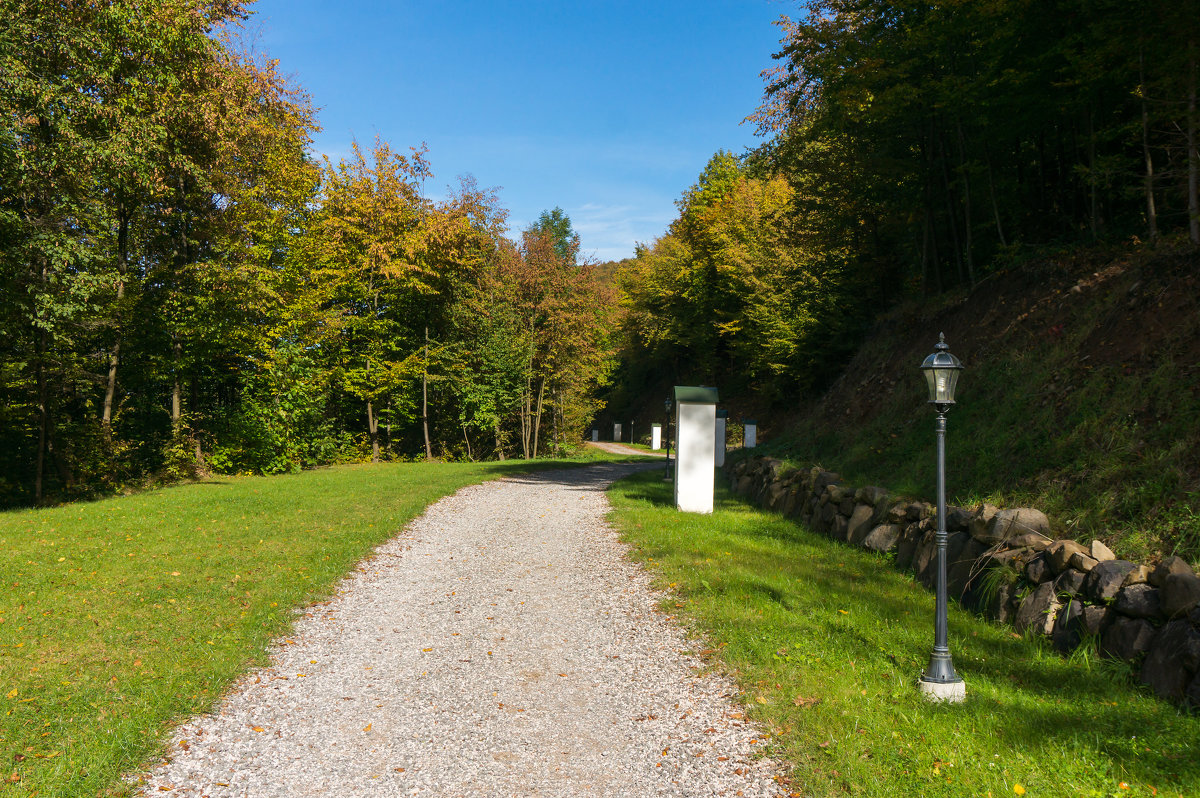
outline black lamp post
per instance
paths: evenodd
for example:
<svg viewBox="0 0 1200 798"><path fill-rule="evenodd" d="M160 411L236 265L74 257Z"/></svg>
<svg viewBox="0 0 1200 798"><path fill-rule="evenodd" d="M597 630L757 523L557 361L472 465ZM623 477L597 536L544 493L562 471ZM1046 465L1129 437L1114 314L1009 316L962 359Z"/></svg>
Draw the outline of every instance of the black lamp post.
<svg viewBox="0 0 1200 798"><path fill-rule="evenodd" d="M670 450L671 446L670 429L670 416L673 405L672 399L669 396L664 402L666 421L664 425L664 430L666 437L666 454L664 472L664 480L670 480L671 476L671 463Z"/></svg>
<svg viewBox="0 0 1200 798"><path fill-rule="evenodd" d="M959 374L963 367L959 359L949 352L949 347L944 340L944 334L940 334L934 353L927 357L921 365L928 384L929 398L937 413L936 427L937 441L937 502L936 561L937 567L936 590L935 642L927 669L921 677L918 685L927 698L936 701L959 702L965 699L965 683L954 670L948 645L947 597L947 544L945 490L945 447L946 413L955 402L954 396Z"/></svg>

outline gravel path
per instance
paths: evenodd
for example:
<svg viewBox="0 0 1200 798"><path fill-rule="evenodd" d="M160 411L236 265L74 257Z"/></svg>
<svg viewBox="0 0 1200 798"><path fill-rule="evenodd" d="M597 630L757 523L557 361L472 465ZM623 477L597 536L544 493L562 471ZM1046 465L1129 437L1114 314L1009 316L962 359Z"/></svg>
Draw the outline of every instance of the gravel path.
<svg viewBox="0 0 1200 798"><path fill-rule="evenodd" d="M647 465L600 465L512 478L471 487L441 501L347 577L330 603L313 607L272 651L272 666L246 676L213 715L194 718L177 729L168 760L146 777L144 795L235 796L769 796L774 795L774 763L754 757L759 733L729 700L736 688L723 678L698 673L701 661L682 652L695 647L656 605L646 572L624 558L625 549L603 519L609 505L603 491L611 481Z"/></svg>

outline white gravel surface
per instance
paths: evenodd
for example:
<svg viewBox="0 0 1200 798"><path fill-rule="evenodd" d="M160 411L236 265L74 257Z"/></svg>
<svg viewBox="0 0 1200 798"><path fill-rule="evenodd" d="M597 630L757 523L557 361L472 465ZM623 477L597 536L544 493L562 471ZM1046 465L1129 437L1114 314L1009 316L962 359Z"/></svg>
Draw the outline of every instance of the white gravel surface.
<svg viewBox="0 0 1200 798"><path fill-rule="evenodd" d="M439 502L344 580L332 601L312 608L272 650L272 666L246 676L212 715L195 718L178 727L166 762L144 778L144 795L235 796L773 796L776 764L756 756L760 733L730 700L736 688L726 679L700 673L701 661L686 653L697 646L661 611L645 571L625 558L626 549L603 520L609 506L603 491L611 481L646 465L602 465L512 478L471 487Z"/></svg>

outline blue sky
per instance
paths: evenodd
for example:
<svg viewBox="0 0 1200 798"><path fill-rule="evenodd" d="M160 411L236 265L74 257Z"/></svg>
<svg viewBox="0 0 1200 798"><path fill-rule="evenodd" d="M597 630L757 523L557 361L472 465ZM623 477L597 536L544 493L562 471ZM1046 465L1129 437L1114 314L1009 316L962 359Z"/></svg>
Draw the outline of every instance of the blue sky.
<svg viewBox="0 0 1200 798"><path fill-rule="evenodd" d="M739 152L758 143L752 125L739 123L756 108L762 93L761 71L771 65L780 32L771 23L782 14L796 14L796 5L786 0L750 0L607 2L334 2L330 0L258 0L250 27L260 46L308 89L321 112L316 151L337 158L347 153L352 139L368 144L378 135L400 150L427 142L434 176L429 193L437 194L463 174L473 174L481 186L497 187L514 235L547 208L563 207L581 236L583 253L604 261L632 255L635 242L648 242L661 235L676 213L674 203L719 148Z"/></svg>

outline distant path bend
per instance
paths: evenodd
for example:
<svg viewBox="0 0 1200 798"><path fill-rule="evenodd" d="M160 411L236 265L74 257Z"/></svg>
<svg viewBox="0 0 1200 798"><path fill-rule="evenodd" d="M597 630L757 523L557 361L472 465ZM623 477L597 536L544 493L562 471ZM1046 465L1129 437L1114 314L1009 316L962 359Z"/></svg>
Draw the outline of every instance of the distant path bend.
<svg viewBox="0 0 1200 798"><path fill-rule="evenodd" d="M604 491L613 480L652 465L603 465L515 477L470 487L436 503L403 533L381 547L340 585L335 599L313 608L272 652L272 665L245 677L214 715L195 718L179 727L170 747L170 760L147 776L145 795L270 796L775 796L775 763L754 756L759 734L731 701L735 685L714 675L699 675L701 660L682 652L695 647L671 620L658 611L646 571L626 558L626 549L603 519L609 508Z"/></svg>

